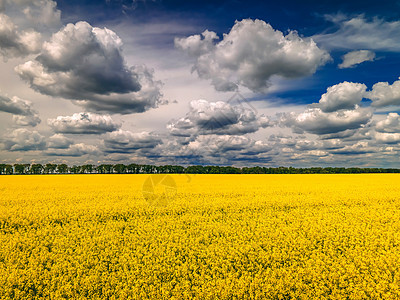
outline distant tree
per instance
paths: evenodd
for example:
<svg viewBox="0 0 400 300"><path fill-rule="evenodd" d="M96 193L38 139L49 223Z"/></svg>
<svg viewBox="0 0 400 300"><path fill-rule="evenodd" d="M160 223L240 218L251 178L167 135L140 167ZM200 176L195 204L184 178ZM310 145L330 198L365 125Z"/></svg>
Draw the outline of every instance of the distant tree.
<svg viewBox="0 0 400 300"><path fill-rule="evenodd" d="M110 173L114 172L113 171L113 165L109 164L104 164L97 166L97 168L96 169L99 174Z"/></svg>
<svg viewBox="0 0 400 300"><path fill-rule="evenodd" d="M175 166L171 166L171 172L169 173L175 173L180 174L184 173L185 169L184 167L180 166L173 165Z"/></svg>
<svg viewBox="0 0 400 300"><path fill-rule="evenodd" d="M47 174L56 172L63 174L70 172L75 174L82 173L92 173L96 171L101 174L106 173L124 173L139 174L143 173L154 174L152 173L165 174L172 173L179 174L183 173L192 174L336 174L371 173L400 173L400 169L368 168L364 168L352 167L348 168L340 167L312 167L308 168L280 167L259 167L261 166L239 168L230 166L210 166L194 165L186 167L174 165L162 165L158 166L152 165L128 164L130 165L118 164L114 165L108 164L103 164L96 166L89 164L69 167L65 164L54 164L48 163L44 166L40 164L14 164L14 166L9 164L0 164L0 174Z"/></svg>
<svg viewBox="0 0 400 300"><path fill-rule="evenodd" d="M29 174L30 168L30 164L24 164L25 172L24 170L25 174Z"/></svg>
<svg viewBox="0 0 400 300"><path fill-rule="evenodd" d="M9 164L6 164L4 168L4 171L6 175L12 175L13 173L13 166Z"/></svg>
<svg viewBox="0 0 400 300"><path fill-rule="evenodd" d="M19 175L25 174L25 165L23 164L14 164L14 172Z"/></svg>
<svg viewBox="0 0 400 300"><path fill-rule="evenodd" d="M81 173L89 173L89 174L93 172L94 166L91 164L85 164L87 165L83 165L81 168Z"/></svg>
<svg viewBox="0 0 400 300"><path fill-rule="evenodd" d="M127 168L128 167L123 164L117 164L113 166L113 169L115 173L119 174L126 173Z"/></svg>
<svg viewBox="0 0 400 300"><path fill-rule="evenodd" d="M64 164L59 164L57 167L57 172L60 174L64 174L68 172L68 165Z"/></svg>
<svg viewBox="0 0 400 300"><path fill-rule="evenodd" d="M44 169L43 165L41 164L32 164L30 168L30 173L33 174L42 174L42 173Z"/></svg>
<svg viewBox="0 0 400 300"><path fill-rule="evenodd" d="M185 173L192 174L203 174L205 173L205 169L204 167L200 165L195 165L197 166L188 166L185 171Z"/></svg>
<svg viewBox="0 0 400 300"><path fill-rule="evenodd" d="M155 173L159 174L163 174L168 173L168 166L155 166Z"/></svg>
<svg viewBox="0 0 400 300"><path fill-rule="evenodd" d="M52 174L56 171L57 167L57 164L55 164L47 163L44 168L44 173L47 174Z"/></svg>
<svg viewBox="0 0 400 300"><path fill-rule="evenodd" d="M97 172L97 173L102 174L105 172L104 167L103 165L100 165L95 168Z"/></svg>
<svg viewBox="0 0 400 300"><path fill-rule="evenodd" d="M73 166L69 168L69 170L72 174L76 174L80 173L81 167L79 166L73 165Z"/></svg>
<svg viewBox="0 0 400 300"><path fill-rule="evenodd" d="M143 173L147 174L151 174L156 172L156 167L152 165L142 165L141 169L143 172Z"/></svg>
<svg viewBox="0 0 400 300"><path fill-rule="evenodd" d="M140 172L140 165L136 164L129 164L127 167L127 169L128 173L139 174Z"/></svg>
<svg viewBox="0 0 400 300"><path fill-rule="evenodd" d="M225 173L228 174L239 174L241 173L241 169L239 168L238 168L228 166L223 169L225 169Z"/></svg>
<svg viewBox="0 0 400 300"><path fill-rule="evenodd" d="M104 167L105 172L109 174L113 172L113 165L109 164L105 164Z"/></svg>

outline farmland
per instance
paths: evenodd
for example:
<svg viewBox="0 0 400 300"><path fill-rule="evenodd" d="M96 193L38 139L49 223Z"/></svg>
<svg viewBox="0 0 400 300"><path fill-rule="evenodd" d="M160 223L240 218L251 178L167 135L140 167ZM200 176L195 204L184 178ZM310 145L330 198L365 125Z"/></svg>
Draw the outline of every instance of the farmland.
<svg viewBox="0 0 400 300"><path fill-rule="evenodd" d="M50 175L0 176L0 299L88 299L288 299L292 298L303 299L400 299L400 174L293 175L101 175L94 175Z"/></svg>

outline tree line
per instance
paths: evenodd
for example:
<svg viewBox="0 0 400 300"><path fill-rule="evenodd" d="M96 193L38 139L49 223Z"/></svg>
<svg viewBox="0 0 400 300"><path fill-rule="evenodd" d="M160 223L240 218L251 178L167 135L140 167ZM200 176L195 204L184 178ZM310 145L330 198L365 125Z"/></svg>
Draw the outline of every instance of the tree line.
<svg viewBox="0 0 400 300"><path fill-rule="evenodd" d="M343 174L366 173L400 173L400 169L390 168L358 168L354 167L350 168L338 167L315 167L305 168L283 167L245 167L241 168L229 166L209 166L195 165L186 167L175 165L163 165L159 166L153 165L129 164L105 164L97 165L88 164L77 166L78 165L69 166L66 164L39 164L0 164L0 175L10 175L14 174L18 175L37 174L185 174L276 174Z"/></svg>

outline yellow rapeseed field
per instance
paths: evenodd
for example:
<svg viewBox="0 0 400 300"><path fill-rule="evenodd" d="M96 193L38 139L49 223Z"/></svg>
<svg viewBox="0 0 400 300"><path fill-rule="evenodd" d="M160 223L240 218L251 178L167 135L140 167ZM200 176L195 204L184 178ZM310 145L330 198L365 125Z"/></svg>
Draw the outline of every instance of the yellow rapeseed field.
<svg viewBox="0 0 400 300"><path fill-rule="evenodd" d="M58 175L0 176L0 299L274 299L400 299L400 175L391 174L366 175L153 175Z"/></svg>

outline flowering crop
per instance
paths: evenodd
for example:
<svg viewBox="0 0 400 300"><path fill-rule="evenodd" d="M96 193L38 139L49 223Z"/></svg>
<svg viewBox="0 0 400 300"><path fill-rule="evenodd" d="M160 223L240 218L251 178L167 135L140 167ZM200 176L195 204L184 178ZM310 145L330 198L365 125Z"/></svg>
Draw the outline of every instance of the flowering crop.
<svg viewBox="0 0 400 300"><path fill-rule="evenodd" d="M400 174L363 175L195 175L190 180L184 175L171 175L175 185L172 193L161 195L163 205L152 205L143 193L163 193L152 186L147 188L148 175L56 175L0 176L0 299L147 299L361 299L400 299Z"/></svg>

